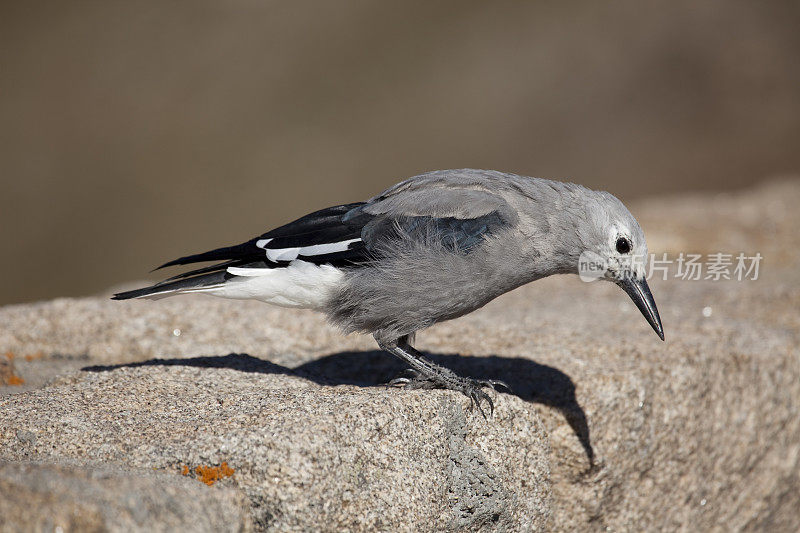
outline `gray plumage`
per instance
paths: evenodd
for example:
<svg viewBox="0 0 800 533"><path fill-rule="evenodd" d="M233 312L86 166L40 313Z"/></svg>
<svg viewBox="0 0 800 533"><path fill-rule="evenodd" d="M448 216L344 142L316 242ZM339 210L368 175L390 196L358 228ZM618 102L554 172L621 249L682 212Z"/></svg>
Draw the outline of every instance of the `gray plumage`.
<svg viewBox="0 0 800 533"><path fill-rule="evenodd" d="M416 373L412 379L402 378L395 383L411 387L443 386L463 392L480 406L481 400L492 401L481 389L498 383L465 379L424 359L408 342L415 332L439 322L463 316L516 287L553 274L577 273L582 252L596 254L607 266L601 277L617 282L632 298L661 338L664 333L641 266L626 260L633 256L646 257L647 249L642 229L624 205L610 193L594 191L579 185L492 171L464 169L430 172L399 183L364 203L339 206L315 213L243 244L183 258L167 264L181 264L205 260L227 260L219 266L196 270L185 278L116 296L120 298L169 295L186 292L202 292L232 298L251 297L277 304L317 308L345 332L372 333L381 347L408 361ZM300 291L307 280L312 296ZM300 277L301 267L309 272Z"/></svg>
<svg viewBox="0 0 800 533"><path fill-rule="evenodd" d="M581 186L490 171L448 170L426 174L404 181L370 200L360 210L397 220L407 216L428 216L431 221L425 231L414 235L398 230L382 245L381 258L372 267L348 270L345 284L325 309L333 322L345 330L372 333L387 339L409 334L441 321L456 318L477 309L496 297L523 284L553 274L577 271L578 256L585 248L582 224L599 211L623 206L610 195L589 190ZM491 212L500 215L488 226L481 245L466 251L451 249L433 221L446 217L472 219L488 216ZM638 224L631 218L639 235Z"/></svg>

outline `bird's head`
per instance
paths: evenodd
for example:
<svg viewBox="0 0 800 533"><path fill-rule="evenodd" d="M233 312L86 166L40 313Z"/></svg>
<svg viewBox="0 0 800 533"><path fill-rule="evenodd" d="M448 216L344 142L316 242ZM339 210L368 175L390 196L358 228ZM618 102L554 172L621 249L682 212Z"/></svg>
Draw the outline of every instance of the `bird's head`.
<svg viewBox="0 0 800 533"><path fill-rule="evenodd" d="M581 217L582 221L576 229L581 251L577 267L578 273L584 281L599 279L614 282L628 294L649 323L663 341L664 335L661 320L654 300L645 277L648 255L647 247L643 232L637 221L620 200L606 192L596 192L585 199L586 205Z"/></svg>

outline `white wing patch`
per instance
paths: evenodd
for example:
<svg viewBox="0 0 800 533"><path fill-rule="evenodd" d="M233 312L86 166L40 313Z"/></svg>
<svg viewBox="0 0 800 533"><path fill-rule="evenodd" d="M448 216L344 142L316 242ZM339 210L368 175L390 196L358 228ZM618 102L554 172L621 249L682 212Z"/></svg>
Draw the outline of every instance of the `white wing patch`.
<svg viewBox="0 0 800 533"><path fill-rule="evenodd" d="M281 261L291 261L297 259L298 256L301 249L300 247L292 247L294 248L272 249L266 249L266 254L268 259L274 262Z"/></svg>
<svg viewBox="0 0 800 533"><path fill-rule="evenodd" d="M362 240L358 238L332 243L319 244L302 247L279 248L273 249L266 247L272 239L261 239L256 242L256 246L265 250L267 258L271 261L275 262L280 261L292 261L300 257L308 257L346 251L351 244Z"/></svg>

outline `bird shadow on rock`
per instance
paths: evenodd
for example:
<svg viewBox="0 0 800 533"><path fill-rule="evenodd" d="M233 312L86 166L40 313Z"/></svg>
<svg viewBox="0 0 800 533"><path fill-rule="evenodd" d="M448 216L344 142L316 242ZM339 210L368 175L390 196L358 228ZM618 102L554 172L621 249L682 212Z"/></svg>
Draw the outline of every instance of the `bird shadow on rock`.
<svg viewBox="0 0 800 533"><path fill-rule="evenodd" d="M245 354L169 359L156 359L126 364L89 366L81 369L90 372L101 372L124 368L154 366L181 366L205 368L223 368L252 373L293 375L313 381L321 385L353 385L363 387L385 386L391 379L408 368L401 361L381 351L350 351L331 354L292 368L279 365ZM525 401L547 406L556 410L563 416L579 440L589 461L590 469L594 467L594 455L586 414L576 399L574 382L568 375L558 369L523 358L494 356L478 356L464 357L454 354L427 353L428 357L434 362L465 376L496 379L504 382L511 388L509 392Z"/></svg>

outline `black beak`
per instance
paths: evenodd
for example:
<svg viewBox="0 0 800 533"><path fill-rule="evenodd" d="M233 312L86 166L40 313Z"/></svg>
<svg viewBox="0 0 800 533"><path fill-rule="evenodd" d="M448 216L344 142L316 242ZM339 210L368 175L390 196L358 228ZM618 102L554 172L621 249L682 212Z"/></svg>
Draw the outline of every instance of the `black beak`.
<svg viewBox="0 0 800 533"><path fill-rule="evenodd" d="M661 320L656 305L645 278L638 279L631 277L627 277L616 282L630 297L663 342L664 336Z"/></svg>

